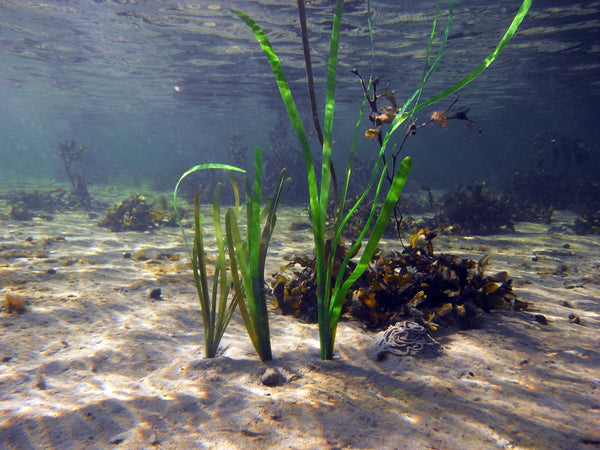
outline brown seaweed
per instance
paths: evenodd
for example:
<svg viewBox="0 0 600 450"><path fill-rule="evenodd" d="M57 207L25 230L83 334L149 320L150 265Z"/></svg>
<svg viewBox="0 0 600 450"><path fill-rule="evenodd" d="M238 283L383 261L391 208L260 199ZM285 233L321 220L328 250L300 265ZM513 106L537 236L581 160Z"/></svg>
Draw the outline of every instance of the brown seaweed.
<svg viewBox="0 0 600 450"><path fill-rule="evenodd" d="M102 227L106 227L115 232L124 231L144 231L163 226L177 226L173 211L167 211L164 201L148 202L144 196L138 195L133 195L128 199L123 201L117 206L108 209L106 216L97 224Z"/></svg>
<svg viewBox="0 0 600 450"><path fill-rule="evenodd" d="M512 280L505 271L489 275L485 274L490 259L487 255L477 261L446 254L434 254L432 241L436 235L428 230L420 230L411 240L411 244L402 251L385 252L380 250L373 256L370 267L354 284L350 290L343 308L344 317L356 319L369 329L380 330L399 321L411 319L432 330L442 326L451 326L463 329L477 328L484 314L496 309L510 309L521 310L527 307L527 303L518 299L512 290ZM275 306L284 314L288 314L307 322L316 322L317 318L314 266L314 258L296 257L276 274L272 283ZM344 258L343 248L337 257Z"/></svg>
<svg viewBox="0 0 600 450"><path fill-rule="evenodd" d="M71 196L77 200L77 205L85 209L90 209L93 201L87 187L89 183L86 173L86 168L83 164L85 157L89 152L88 147L73 140L60 142L57 146L57 155L62 159L66 174L72 186Z"/></svg>

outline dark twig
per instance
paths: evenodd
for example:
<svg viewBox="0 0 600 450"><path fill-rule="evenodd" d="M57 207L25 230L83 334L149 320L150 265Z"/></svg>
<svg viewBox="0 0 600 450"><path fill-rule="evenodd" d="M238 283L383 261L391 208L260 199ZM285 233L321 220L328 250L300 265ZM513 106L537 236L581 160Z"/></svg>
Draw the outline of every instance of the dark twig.
<svg viewBox="0 0 600 450"><path fill-rule="evenodd" d="M304 0L297 0L301 30L304 57L305 63L307 82L308 91L314 127L320 143L323 147L324 140L317 108L314 82L308 37ZM338 186L336 173L333 162L330 162L330 168L335 200L336 206L338 202Z"/></svg>

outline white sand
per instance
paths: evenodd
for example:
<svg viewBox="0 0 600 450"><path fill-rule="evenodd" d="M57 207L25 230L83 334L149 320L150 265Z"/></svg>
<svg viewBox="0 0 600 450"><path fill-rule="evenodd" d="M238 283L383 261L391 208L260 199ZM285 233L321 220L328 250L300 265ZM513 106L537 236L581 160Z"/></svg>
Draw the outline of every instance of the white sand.
<svg viewBox="0 0 600 450"><path fill-rule="evenodd" d="M526 448L581 449L597 448L600 437L600 317L600 238L546 232L547 226L520 223L515 234L489 237L438 237L434 241L436 251L478 259L486 253L493 255L491 271L507 270L514 280L516 294L534 305L525 312L502 311L487 315L482 330L438 332L435 336L444 346L444 354L438 358L393 357L382 363L371 362L364 353L373 335L348 322L339 325L336 360L323 362L318 358L318 328L272 313L271 318L274 362L260 363L236 314L223 341L224 355L212 360L203 359L201 315L178 228L146 232L111 233L80 212L55 216L55 221L0 221L0 296L12 291L26 296L28 310L22 315L0 313L0 448L87 448L162 449L218 448L378 448ZM291 254L307 254L312 247L309 233L288 232L289 222L301 212L288 210L280 218L268 263L272 272ZM289 380L277 388L264 386L259 379L267 367L276 369ZM123 259L124 253L143 250L149 260ZM148 290L160 286L164 300L149 299ZM550 324L543 326L532 319L533 313L545 314ZM569 312L581 316L582 325L568 323ZM387 242L386 248L398 247L398 242ZM180 255L177 262L165 255Z"/></svg>

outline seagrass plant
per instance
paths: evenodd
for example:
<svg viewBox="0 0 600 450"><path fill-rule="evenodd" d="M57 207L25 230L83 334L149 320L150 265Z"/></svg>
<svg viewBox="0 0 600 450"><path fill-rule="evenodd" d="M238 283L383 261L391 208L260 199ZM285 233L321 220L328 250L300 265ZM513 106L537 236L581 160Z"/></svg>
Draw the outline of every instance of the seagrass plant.
<svg viewBox="0 0 600 450"><path fill-rule="evenodd" d="M344 210L359 128L365 101L356 124L353 142L351 146L341 191L335 197L337 205L336 216L332 223L327 224L327 212L332 186L336 189L331 162L335 103L336 72L343 5L343 0L337 0L334 8L327 73L326 92L321 149L322 160L320 174L318 179L309 142L283 69L278 57L266 35L254 19L239 10L231 10L247 24L267 56L287 112L301 145L306 167L309 190L309 201L315 250L317 302L321 355L322 360L333 358L336 332L344 300L351 286L366 269L398 201L411 168L411 158L407 156L395 170L388 187L385 182L388 167L385 156L390 139L402 124L419 110L452 94L469 83L491 64L513 35L531 6L531 0L524 0L514 19L496 47L474 70L454 85L427 100L421 102L422 90L441 57L449 34L454 8L454 0L450 2L447 22L441 41L435 50L434 40L439 15L440 1L437 2L425 67L421 81L411 96L398 111L383 139L370 179L363 192L348 211ZM369 216L362 231L347 253L340 268L334 268L336 250L340 244L344 228L353 214L370 195L373 201ZM317 134L321 137L315 102L303 0L298 0L310 101ZM344 276L352 258L359 260L348 276Z"/></svg>
<svg viewBox="0 0 600 450"><path fill-rule="evenodd" d="M186 245L192 261L193 276L201 307L204 331L205 357L211 358L216 356L220 341L236 308L239 307L247 332L261 360L267 361L272 359L267 307L264 286L264 267L269 243L276 224L276 211L280 201L281 194L286 183L285 169L281 173L273 195L261 213L262 184L261 157L260 150L256 147L253 183L246 188L246 234L242 235L239 219L240 205L238 186L234 178L230 177L235 199L235 206L228 208L225 215L225 234L222 229L220 206L220 187L216 186L213 198L213 218L217 252L211 289L209 289L209 278L203 233L203 217L200 211L197 194L194 200L194 243L190 249L177 206L177 193L181 182L189 175L197 171L207 169L219 169L231 171L246 172L242 169L224 164L205 164L192 167L181 176L174 190L173 204ZM265 223L261 232L261 221L264 216Z"/></svg>
<svg viewBox="0 0 600 450"><path fill-rule="evenodd" d="M246 187L246 237L242 238L239 225L239 207L229 208L226 214L226 222L227 238L235 298L245 298L244 302L239 302L239 309L252 342L261 360L268 361L272 359L272 354L270 342L270 331L266 299L264 274L266 257L270 240L276 224L276 212L282 192L289 179L285 179L285 168L281 173L273 194L261 213L261 152L256 147L253 184ZM261 222L264 217L264 225L261 232Z"/></svg>
<svg viewBox="0 0 600 450"><path fill-rule="evenodd" d="M173 199L173 205L186 246L191 259L193 277L200 304L203 322L205 358L214 358L217 354L220 342L239 301L239 297L230 298L231 277L227 269L227 263L226 240L222 231L221 223L220 202L221 187L217 185L213 197L213 214L214 232L217 250L217 257L215 262L212 283L209 283L203 228L204 221L200 210L198 193L194 198L194 237L192 247L190 248L178 209L177 193L180 183L189 175L197 171L205 169L218 169L238 171L244 172L237 167L219 164L205 164L192 167L181 176L174 190Z"/></svg>

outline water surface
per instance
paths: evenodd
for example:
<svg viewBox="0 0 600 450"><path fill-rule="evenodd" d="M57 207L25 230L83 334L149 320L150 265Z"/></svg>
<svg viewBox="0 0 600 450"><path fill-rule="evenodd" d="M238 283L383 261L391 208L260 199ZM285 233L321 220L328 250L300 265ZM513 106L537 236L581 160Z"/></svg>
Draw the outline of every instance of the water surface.
<svg viewBox="0 0 600 450"><path fill-rule="evenodd" d="M273 145L268 132L287 121L266 59L246 26L229 11L233 6L250 14L265 29L284 65L302 111L307 109L296 2L276 0L206 2L142 0L28 2L0 0L0 89L4 95L0 107L0 174L4 177L60 177L61 162L56 158L56 143L71 138L92 148L104 166L104 182L150 182L164 187L173 186L179 173L194 163L214 161L230 162L231 135L241 136L249 154L256 144L267 150ZM592 1L568 2L536 1L518 32L495 63L460 94L460 104L467 107L483 133L467 132L459 123L447 130L427 129L411 140L406 151L415 157L414 182L424 181L445 188L464 180L499 178L520 166L530 164L533 157L532 140L547 129L565 136L577 135L594 147L600 138L597 116L600 93L599 50L600 3ZM436 2L386 1L347 1L344 8L337 88L336 158L343 160L362 98L361 86L349 70L355 67L367 76L371 73L395 91L399 103L413 92L422 75ZM457 1L445 55L423 94L432 95L463 77L492 50L519 7L519 1ZM308 23L319 99L321 105L333 6L332 0L307 2ZM365 158L377 151L376 142L361 139L359 151ZM447 18L448 2L441 2L440 26ZM282 139L297 147L290 130ZM426 119L433 108L422 112L417 119ZM435 107L445 109L452 98ZM369 34L369 17L372 25L373 41Z"/></svg>

